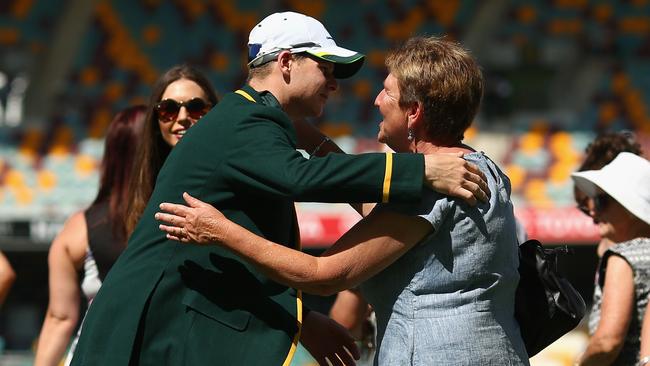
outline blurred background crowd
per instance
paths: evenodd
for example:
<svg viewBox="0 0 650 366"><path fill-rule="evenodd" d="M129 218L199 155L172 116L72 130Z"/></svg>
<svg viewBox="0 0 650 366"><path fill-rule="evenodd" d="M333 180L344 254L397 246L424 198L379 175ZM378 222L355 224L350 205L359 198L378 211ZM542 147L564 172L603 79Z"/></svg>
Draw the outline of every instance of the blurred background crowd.
<svg viewBox="0 0 650 366"><path fill-rule="evenodd" d="M117 112L130 105L146 104L153 84L162 72L175 64L188 63L203 71L221 94L234 90L244 83L248 31L266 15L279 10L294 10L320 19L340 44L368 55L364 68L352 79L343 81L316 124L349 153L385 149L375 141L380 116L372 104L385 76L384 55L390 47L414 35L445 35L462 43L480 61L487 83L483 104L477 120L465 136L467 143L484 151L511 177L516 214L530 237L539 239L547 245L570 245L576 254L561 261L561 268L589 302L592 294L598 234L590 218L576 210L570 174L581 165L585 147L601 132L630 130L646 152L650 150L650 0L403 0L399 1L291 0L4 0L0 2L0 249L9 259L18 277L0 313L0 365L29 365L47 304L47 250L68 215L89 205L98 190L98 170L106 127ZM339 236L357 220L356 214L343 205L299 204L298 209L304 247L316 253ZM569 365L586 341L584 328L577 329L552 350L539 355L538 365ZM327 312L331 299L307 298L313 308ZM299 358L294 363L309 364L309 357Z"/></svg>

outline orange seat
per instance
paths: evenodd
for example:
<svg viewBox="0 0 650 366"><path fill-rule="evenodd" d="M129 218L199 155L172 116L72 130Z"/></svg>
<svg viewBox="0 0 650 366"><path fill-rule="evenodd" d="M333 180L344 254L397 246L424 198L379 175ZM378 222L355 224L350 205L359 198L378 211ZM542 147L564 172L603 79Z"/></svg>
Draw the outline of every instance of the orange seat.
<svg viewBox="0 0 650 366"><path fill-rule="evenodd" d="M57 178L55 174L51 171L47 170L40 170L37 175L37 181L39 189L48 192L54 189L57 183Z"/></svg>

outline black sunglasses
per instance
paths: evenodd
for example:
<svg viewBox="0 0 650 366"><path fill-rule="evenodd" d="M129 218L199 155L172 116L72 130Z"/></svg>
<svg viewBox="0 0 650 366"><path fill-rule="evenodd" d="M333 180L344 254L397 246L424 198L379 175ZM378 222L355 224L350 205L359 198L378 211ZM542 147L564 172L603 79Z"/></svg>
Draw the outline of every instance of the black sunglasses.
<svg viewBox="0 0 650 366"><path fill-rule="evenodd" d="M155 107L158 119L162 122L169 122L175 120L178 116L181 107L185 107L189 117L194 120L197 120L204 116L210 109L212 105L197 97L187 101L181 102L171 99L165 99L159 102Z"/></svg>
<svg viewBox="0 0 650 366"><path fill-rule="evenodd" d="M592 198L594 203L594 207L595 211L600 212L607 208L611 200L610 196L606 194L600 194Z"/></svg>
<svg viewBox="0 0 650 366"><path fill-rule="evenodd" d="M590 216L590 209L588 205L589 198L585 197L585 198L581 200L577 206L578 209L583 213L588 216Z"/></svg>
<svg viewBox="0 0 650 366"><path fill-rule="evenodd" d="M606 194L600 194L591 198L594 206L593 210L596 212L602 212L602 210L606 209L609 204L610 200L610 196ZM588 216L591 216L591 211L588 205L589 198L584 198L586 199L581 200L577 207L579 210Z"/></svg>

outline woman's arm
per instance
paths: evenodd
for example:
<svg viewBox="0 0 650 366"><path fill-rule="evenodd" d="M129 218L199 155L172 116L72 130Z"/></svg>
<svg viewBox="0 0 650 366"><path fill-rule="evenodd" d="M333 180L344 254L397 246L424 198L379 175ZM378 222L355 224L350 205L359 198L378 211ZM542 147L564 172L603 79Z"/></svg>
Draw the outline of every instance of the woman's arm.
<svg viewBox="0 0 650 366"><path fill-rule="evenodd" d="M633 274L632 268L621 256L611 255L607 260L607 266L604 286L600 320L597 328L590 340L586 350L580 360L580 365L610 365L616 358L620 352L627 334L633 310L635 298Z"/></svg>
<svg viewBox="0 0 650 366"><path fill-rule="evenodd" d="M421 218L396 213L386 210L374 211L358 223L338 240L335 244L319 257L313 256L269 241L247 230L226 218L215 208L184 193L183 197L189 206L164 203L159 207L167 213L157 213L155 218L169 225L160 225L161 230L167 232L170 239L203 244L218 244L231 250L255 265L273 280L310 293L321 295L330 295L342 290L353 287L377 273L392 263L433 230L431 224Z"/></svg>
<svg viewBox="0 0 650 366"><path fill-rule="evenodd" d="M641 360L645 357L650 357L650 311L649 313L650 307L650 302L649 302L644 315L641 334L641 343L639 359ZM649 362L650 365L650 359Z"/></svg>
<svg viewBox="0 0 650 366"><path fill-rule="evenodd" d="M16 277L15 273L9 262L4 255L0 251L0 306L3 304Z"/></svg>
<svg viewBox="0 0 650 366"><path fill-rule="evenodd" d="M35 361L35 366L58 365L62 358L78 321L80 301L80 294L77 271L82 267L88 246L86 222L83 213L79 212L75 214L67 221L62 230L54 240L50 248L48 257L49 275L49 303L42 329L39 337Z"/></svg>

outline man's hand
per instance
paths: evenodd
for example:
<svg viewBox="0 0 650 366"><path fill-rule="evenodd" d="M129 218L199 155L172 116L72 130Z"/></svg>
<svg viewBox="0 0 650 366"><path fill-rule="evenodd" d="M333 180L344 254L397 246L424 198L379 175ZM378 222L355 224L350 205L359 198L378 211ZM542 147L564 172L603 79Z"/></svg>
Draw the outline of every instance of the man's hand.
<svg viewBox="0 0 650 366"><path fill-rule="evenodd" d="M211 205L191 196L185 192L183 197L187 205L167 203L161 203L160 208L163 212L159 212L155 214L155 218L164 223L158 226L163 232L167 233L167 238L173 240L179 241L187 243L209 244L223 241L227 234L229 226L232 222L225 217L221 212Z"/></svg>
<svg viewBox="0 0 650 366"><path fill-rule="evenodd" d="M303 326L300 340L303 345L320 365L347 366L356 364L354 360L358 360L361 356L352 336L345 328L326 316L315 311L310 311L303 320Z"/></svg>
<svg viewBox="0 0 650 366"><path fill-rule="evenodd" d="M424 155L425 161L425 184L435 190L443 194L464 199L471 205L477 204L477 199L487 203L490 194L485 175L479 170L477 166L464 160L462 152L452 154L441 153L435 154L428 154Z"/></svg>

